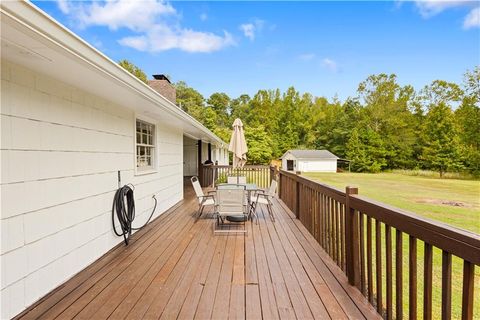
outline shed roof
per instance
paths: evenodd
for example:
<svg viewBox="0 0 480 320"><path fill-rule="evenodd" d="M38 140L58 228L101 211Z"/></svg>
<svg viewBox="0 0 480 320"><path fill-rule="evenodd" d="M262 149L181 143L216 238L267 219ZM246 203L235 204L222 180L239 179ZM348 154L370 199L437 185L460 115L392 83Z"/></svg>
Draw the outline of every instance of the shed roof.
<svg viewBox="0 0 480 320"><path fill-rule="evenodd" d="M281 159L285 157L288 153L290 153L295 157L298 159L340 159L335 155L327 150L288 150L282 155Z"/></svg>

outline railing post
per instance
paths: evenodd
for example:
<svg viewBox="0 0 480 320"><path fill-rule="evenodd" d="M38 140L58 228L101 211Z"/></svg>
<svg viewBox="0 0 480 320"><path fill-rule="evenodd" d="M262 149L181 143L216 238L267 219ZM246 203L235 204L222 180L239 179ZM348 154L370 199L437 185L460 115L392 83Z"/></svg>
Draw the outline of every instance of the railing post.
<svg viewBox="0 0 480 320"><path fill-rule="evenodd" d="M278 178L277 183L278 183L277 188L277 193L279 197L279 198L283 200L284 198L282 196L282 184L281 182L282 178L281 171L279 170L275 170L276 174L278 174Z"/></svg>
<svg viewBox="0 0 480 320"><path fill-rule="evenodd" d="M198 178L202 187L204 186L203 175L202 156L202 140L198 140L197 143L197 153L198 151L197 158L198 174Z"/></svg>
<svg viewBox="0 0 480 320"><path fill-rule="evenodd" d="M345 218L346 254L346 268L348 279L350 284L360 288L360 271L359 256L360 244L358 215L355 214L355 210L350 205L350 196L358 194L358 188L347 186L345 193L346 197L345 214Z"/></svg>
<svg viewBox="0 0 480 320"><path fill-rule="evenodd" d="M300 213L300 183L297 179L295 183L296 187L296 197L295 212L296 218L299 219Z"/></svg>

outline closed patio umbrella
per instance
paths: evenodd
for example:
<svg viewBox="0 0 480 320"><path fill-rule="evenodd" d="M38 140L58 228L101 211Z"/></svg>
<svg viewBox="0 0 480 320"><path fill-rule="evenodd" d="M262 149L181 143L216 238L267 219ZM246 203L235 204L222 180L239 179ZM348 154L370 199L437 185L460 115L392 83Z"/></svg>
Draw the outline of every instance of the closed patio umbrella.
<svg viewBox="0 0 480 320"><path fill-rule="evenodd" d="M233 130L228 150L233 153L233 168L242 168L246 164L247 158L246 154L248 150L244 134L243 125L242 121L238 117L233 124Z"/></svg>

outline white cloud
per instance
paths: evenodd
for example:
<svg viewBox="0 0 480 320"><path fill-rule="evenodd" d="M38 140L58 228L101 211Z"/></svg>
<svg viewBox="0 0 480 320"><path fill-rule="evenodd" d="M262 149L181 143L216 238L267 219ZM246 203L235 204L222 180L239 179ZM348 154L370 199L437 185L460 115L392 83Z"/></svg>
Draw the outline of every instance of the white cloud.
<svg viewBox="0 0 480 320"><path fill-rule="evenodd" d="M194 53L195 52L201 52L206 53L216 51L228 46L236 44L235 43L231 35L225 31L223 37L212 33L204 32L200 32L188 29L173 30L164 26L158 26L147 33L145 34L147 35L126 37L119 40L120 45L131 47L140 51L159 52L174 49L179 49L183 51Z"/></svg>
<svg viewBox="0 0 480 320"><path fill-rule="evenodd" d="M421 16L426 19L430 18L446 10L456 8L470 8L468 15L464 19L463 28L468 29L474 27L479 27L480 23L480 8L478 0L416 0L415 4ZM398 0L397 4L401 4L404 0Z"/></svg>
<svg viewBox="0 0 480 320"><path fill-rule="evenodd" d="M119 44L141 51L157 52L174 49L190 52L212 52L236 44L228 32L219 35L209 32L195 31L181 26L179 16L174 8L167 2L160 0L145 0L141 1L121 0L110 0L105 2L81 3L83 2L67 3L62 0L57 0L60 10L75 20L79 27L98 26L104 26L112 30L124 28L131 30L133 34L118 40Z"/></svg>
<svg viewBox="0 0 480 320"><path fill-rule="evenodd" d="M470 5L474 1L464 0L419 0L414 2L423 18L428 18L438 14L447 9L461 6Z"/></svg>
<svg viewBox="0 0 480 320"><path fill-rule="evenodd" d="M121 45L129 47L136 49L140 51L146 51L148 47L148 38L145 36L134 36L130 37L127 37L123 38L118 41Z"/></svg>
<svg viewBox="0 0 480 320"><path fill-rule="evenodd" d="M250 24L244 24L240 25L240 28L243 32L245 37L246 37L253 41L255 37L255 27L253 24L249 23Z"/></svg>
<svg viewBox="0 0 480 320"><path fill-rule="evenodd" d="M480 7L479 7L472 9L466 17L465 16L463 27L466 29L468 29L476 27L480 27Z"/></svg>
<svg viewBox="0 0 480 320"><path fill-rule="evenodd" d="M338 71L338 67L337 63L333 60L328 58L324 58L322 61L322 66L329 70L333 72L337 72Z"/></svg>
<svg viewBox="0 0 480 320"><path fill-rule="evenodd" d="M136 31L141 31L150 28L156 21L157 17L164 15L171 15L176 13L175 9L171 6L163 1L149 0L138 1L124 0L115 0L102 3L94 2L89 6L85 6L84 15L80 17L86 25L95 25L106 26L112 30L116 30L123 27Z"/></svg>
<svg viewBox="0 0 480 320"><path fill-rule="evenodd" d="M253 22L249 23L241 24L238 28L243 32L244 36L248 38L252 41L255 39L257 33L262 31L263 28L265 24L265 21L260 19L254 19Z"/></svg>
<svg viewBox="0 0 480 320"><path fill-rule="evenodd" d="M200 20L202 21L206 21L208 19L208 15L206 13L202 13L200 16Z"/></svg>
<svg viewBox="0 0 480 320"><path fill-rule="evenodd" d="M305 61L309 61L315 58L317 56L313 53L303 53L305 54L301 54L297 57L301 60Z"/></svg>
<svg viewBox="0 0 480 320"><path fill-rule="evenodd" d="M57 0L57 2L58 6L62 13L67 14L70 12L70 6L67 0Z"/></svg>

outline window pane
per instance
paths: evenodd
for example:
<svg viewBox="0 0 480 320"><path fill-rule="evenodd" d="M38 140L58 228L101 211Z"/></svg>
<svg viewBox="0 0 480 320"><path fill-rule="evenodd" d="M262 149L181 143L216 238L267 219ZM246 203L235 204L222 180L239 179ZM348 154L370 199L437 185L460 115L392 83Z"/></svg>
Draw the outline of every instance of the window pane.
<svg viewBox="0 0 480 320"><path fill-rule="evenodd" d="M136 148L136 162L137 168L146 167L153 167L154 161L154 134L155 126L151 124L143 122L144 121L138 120L136 122L136 128L135 141L137 145Z"/></svg>

